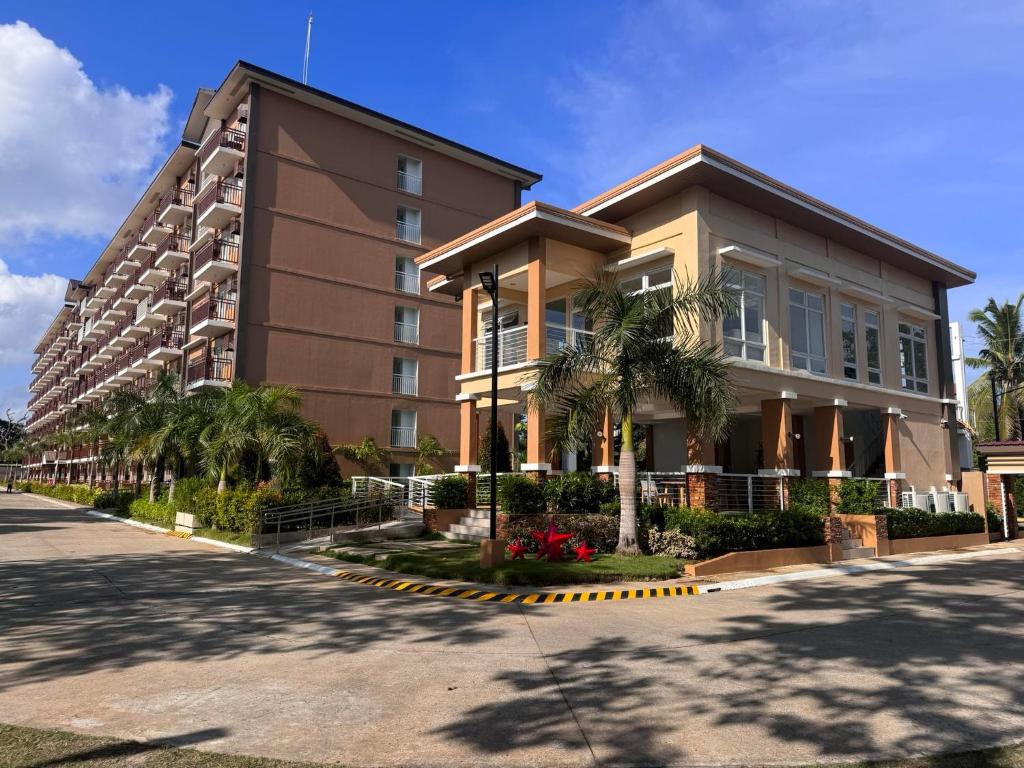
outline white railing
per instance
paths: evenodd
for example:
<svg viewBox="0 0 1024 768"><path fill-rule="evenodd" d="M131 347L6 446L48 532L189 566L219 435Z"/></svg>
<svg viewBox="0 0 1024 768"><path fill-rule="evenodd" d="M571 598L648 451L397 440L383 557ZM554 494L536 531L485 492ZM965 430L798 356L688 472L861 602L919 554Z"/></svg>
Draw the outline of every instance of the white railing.
<svg viewBox="0 0 1024 768"><path fill-rule="evenodd" d="M784 502L781 478L745 474L723 473L718 478L718 507L720 512L739 512L746 513L758 510L784 509Z"/></svg>
<svg viewBox="0 0 1024 768"><path fill-rule="evenodd" d="M447 476L442 474L435 474L433 475L425 475L415 476L408 478L408 504L423 509L433 508L435 506L434 493L434 484L438 479Z"/></svg>
<svg viewBox="0 0 1024 768"><path fill-rule="evenodd" d="M593 337L593 332L549 324L546 327L546 353L551 354L560 351L568 346L583 347L589 345Z"/></svg>
<svg viewBox="0 0 1024 768"><path fill-rule="evenodd" d="M665 506L684 506L686 502L686 472L637 472L637 489L641 502L647 504L657 504ZM616 471L615 476L616 485L618 480L618 474Z"/></svg>
<svg viewBox="0 0 1024 768"><path fill-rule="evenodd" d="M421 240L421 229L420 225L398 220L396 223L396 237L401 240L412 243L420 244Z"/></svg>
<svg viewBox="0 0 1024 768"><path fill-rule="evenodd" d="M417 376L413 375L393 374L393 386L392 390L393 394L407 395L414 396L417 394Z"/></svg>
<svg viewBox="0 0 1024 768"><path fill-rule="evenodd" d="M135 324L139 324L144 317L148 314L150 309L152 300L151 294L144 299L139 301L136 307L135 316Z"/></svg>
<svg viewBox="0 0 1024 768"><path fill-rule="evenodd" d="M489 508L491 498L490 491L490 472L482 472L477 475L475 500L477 508ZM508 474L520 474L518 473L495 473L500 487L500 478ZM500 502L498 507L500 510Z"/></svg>
<svg viewBox="0 0 1024 768"><path fill-rule="evenodd" d="M414 194L418 195L422 194L422 176L413 174L399 170L397 173L397 183L398 189Z"/></svg>
<svg viewBox="0 0 1024 768"><path fill-rule="evenodd" d="M391 447L404 448L416 448L416 431L415 427L401 427L393 426L391 429Z"/></svg>
<svg viewBox="0 0 1024 768"><path fill-rule="evenodd" d="M385 496L397 503L404 503L406 498L406 489L409 478L399 477L353 476L351 480L351 489L353 497Z"/></svg>
<svg viewBox="0 0 1024 768"><path fill-rule="evenodd" d="M524 363L527 359L527 326L519 326L498 331L498 368ZM476 352L475 357L477 371L490 370L492 363L492 339L489 333L474 340Z"/></svg>
<svg viewBox="0 0 1024 768"><path fill-rule="evenodd" d="M418 344L419 338L418 327L418 323L408 323L395 321L394 326L394 340L397 342L414 344Z"/></svg>
<svg viewBox="0 0 1024 768"><path fill-rule="evenodd" d="M402 292L414 294L419 294L420 290L420 285L419 272L411 273L400 270L395 270L395 290Z"/></svg>

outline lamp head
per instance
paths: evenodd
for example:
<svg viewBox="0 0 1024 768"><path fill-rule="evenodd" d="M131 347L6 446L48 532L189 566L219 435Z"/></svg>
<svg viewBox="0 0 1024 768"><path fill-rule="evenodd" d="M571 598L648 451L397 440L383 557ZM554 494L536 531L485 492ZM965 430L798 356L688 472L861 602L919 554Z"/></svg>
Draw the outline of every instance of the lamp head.
<svg viewBox="0 0 1024 768"><path fill-rule="evenodd" d="M478 276L479 277L481 284L485 291L493 297L496 289L496 282L494 272L480 272Z"/></svg>

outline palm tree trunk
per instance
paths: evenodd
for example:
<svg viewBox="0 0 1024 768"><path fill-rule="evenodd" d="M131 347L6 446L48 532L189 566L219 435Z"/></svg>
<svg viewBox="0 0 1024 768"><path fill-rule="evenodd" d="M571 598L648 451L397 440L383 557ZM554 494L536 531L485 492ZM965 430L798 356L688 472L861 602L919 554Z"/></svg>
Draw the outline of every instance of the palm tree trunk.
<svg viewBox="0 0 1024 768"><path fill-rule="evenodd" d="M622 439L619 462L620 522L619 540L616 549L616 554L633 555L641 554L638 543L636 507L636 465L633 442L632 415L627 413L623 418L621 427Z"/></svg>
<svg viewBox="0 0 1024 768"><path fill-rule="evenodd" d="M217 489L217 493L221 494L227 491L227 482L226 478L227 468L226 464L222 465L218 484Z"/></svg>
<svg viewBox="0 0 1024 768"><path fill-rule="evenodd" d="M171 477L168 488L168 502L173 502L175 493L176 485L180 467L178 460L173 460L171 467Z"/></svg>
<svg viewBox="0 0 1024 768"><path fill-rule="evenodd" d="M121 470L120 461L115 461L112 468L112 489L114 493L118 493L120 489L120 478Z"/></svg>
<svg viewBox="0 0 1024 768"><path fill-rule="evenodd" d="M135 467L134 486L133 491L136 498L140 497L142 491L143 471L144 469L142 461L136 463Z"/></svg>

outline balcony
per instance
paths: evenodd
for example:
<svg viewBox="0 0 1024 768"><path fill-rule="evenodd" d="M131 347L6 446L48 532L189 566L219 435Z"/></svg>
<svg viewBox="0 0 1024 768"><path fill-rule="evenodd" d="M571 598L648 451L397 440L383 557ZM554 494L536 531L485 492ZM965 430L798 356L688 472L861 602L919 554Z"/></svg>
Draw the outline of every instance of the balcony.
<svg viewBox="0 0 1024 768"><path fill-rule="evenodd" d="M411 243L417 244L421 244L421 228L419 223L415 223L399 220L396 223L396 237L400 240Z"/></svg>
<svg viewBox="0 0 1024 768"><path fill-rule="evenodd" d="M155 263L155 249L154 252L149 253L140 265L137 280L140 283L154 287L163 283L170 275L168 270L158 268Z"/></svg>
<svg viewBox="0 0 1024 768"><path fill-rule="evenodd" d="M498 331L498 367L502 368L530 362L527 352L527 326L523 325ZM570 344L581 345L589 343L593 335L591 331L578 330L548 323L546 327L546 346L548 354L559 351ZM489 332L474 340L474 371L490 371L492 363L492 340Z"/></svg>
<svg viewBox="0 0 1024 768"><path fill-rule="evenodd" d="M138 240L132 240L125 244L116 258L114 264L114 268L117 273L126 276L133 274L140 264L139 253L144 250Z"/></svg>
<svg viewBox="0 0 1024 768"><path fill-rule="evenodd" d="M233 361L232 357L207 355L194 361L190 361L187 368L186 381L189 388L211 385L216 386L230 386L233 376Z"/></svg>
<svg viewBox="0 0 1024 768"><path fill-rule="evenodd" d="M420 294L420 281L418 272L412 273L400 270L396 270L395 275L395 290L406 293L415 294Z"/></svg>
<svg viewBox="0 0 1024 768"><path fill-rule="evenodd" d="M393 374L392 391L393 394L412 396L416 396L418 391L418 384L416 375Z"/></svg>
<svg viewBox="0 0 1024 768"><path fill-rule="evenodd" d="M394 323L394 340L401 343L414 344L419 344L419 328L418 323L411 323L396 321Z"/></svg>
<svg viewBox="0 0 1024 768"><path fill-rule="evenodd" d="M133 313L138 300L130 297L125 294L119 294L114 297L112 301L112 310L124 312L126 316L130 316Z"/></svg>
<svg viewBox="0 0 1024 768"><path fill-rule="evenodd" d="M232 220L241 216L242 207L243 184L239 181L218 180L214 183L208 184L200 194L196 206L197 225L215 229L224 229Z"/></svg>
<svg viewBox="0 0 1024 768"><path fill-rule="evenodd" d="M195 256L194 279L216 283L237 272L239 259L239 246L237 242L221 239L214 239L209 241L199 249Z"/></svg>
<svg viewBox="0 0 1024 768"><path fill-rule="evenodd" d="M157 205L158 221L169 228L183 225L191 214L195 195L195 186L190 184L183 188L173 188L164 194Z"/></svg>
<svg viewBox="0 0 1024 768"><path fill-rule="evenodd" d="M391 447L398 448L416 448L416 431L415 427L411 427L391 426Z"/></svg>
<svg viewBox="0 0 1024 768"><path fill-rule="evenodd" d="M128 350L129 362L129 370L135 378L145 373L147 368L147 362L148 344L144 340L136 343L132 348Z"/></svg>
<svg viewBox="0 0 1024 768"><path fill-rule="evenodd" d="M134 322L134 326L148 331L163 325L166 321L165 317L154 312L152 308L152 296L139 303L136 309Z"/></svg>
<svg viewBox="0 0 1024 768"><path fill-rule="evenodd" d="M124 297L135 302L145 299L152 292L152 286L144 283L132 281L124 290Z"/></svg>
<svg viewBox="0 0 1024 768"><path fill-rule="evenodd" d="M132 381L144 371L133 372L131 351L125 351L120 354L114 362L114 372L113 377L115 382L121 385L128 383Z"/></svg>
<svg viewBox="0 0 1024 768"><path fill-rule="evenodd" d="M160 221L158 216L159 208L155 208L147 217L140 228L140 238L142 242L155 246L168 234L172 231L171 227L164 224Z"/></svg>
<svg viewBox="0 0 1024 768"><path fill-rule="evenodd" d="M152 367L155 362L157 366L181 356L184 342L184 327L166 325L152 334L148 341L146 364Z"/></svg>
<svg viewBox="0 0 1024 768"><path fill-rule="evenodd" d="M407 192L411 194L418 195L422 195L422 176L419 174L415 174L400 170L397 170L397 186L399 190Z"/></svg>
<svg viewBox="0 0 1024 768"><path fill-rule="evenodd" d="M185 276L165 280L161 285L154 290L152 297L152 312L163 317L169 317L185 309L186 305L185 296L187 289L188 281Z"/></svg>
<svg viewBox="0 0 1024 768"><path fill-rule="evenodd" d="M165 237L158 245L155 252L155 267L172 272L189 261L189 249L191 242L190 236L172 233Z"/></svg>
<svg viewBox="0 0 1024 768"><path fill-rule="evenodd" d="M217 176L227 176L233 173L239 161L244 160L246 133L238 129L226 128L220 128L208 137L201 147L198 152L201 170L205 173Z"/></svg>
<svg viewBox="0 0 1024 768"><path fill-rule="evenodd" d="M217 337L234 330L236 313L236 301L207 294L193 305L191 320L191 334L209 338Z"/></svg>

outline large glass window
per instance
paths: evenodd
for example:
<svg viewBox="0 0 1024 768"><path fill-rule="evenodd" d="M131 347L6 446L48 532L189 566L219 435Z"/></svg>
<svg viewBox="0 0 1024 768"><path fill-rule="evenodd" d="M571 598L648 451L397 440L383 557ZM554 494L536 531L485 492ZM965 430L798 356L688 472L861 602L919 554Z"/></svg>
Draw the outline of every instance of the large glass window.
<svg viewBox="0 0 1024 768"><path fill-rule="evenodd" d="M805 370L818 375L825 375L826 370L824 309L824 300L823 296L796 289L789 289L791 366L795 369Z"/></svg>
<svg viewBox="0 0 1024 768"><path fill-rule="evenodd" d="M619 284L624 293L635 293L648 290L655 290L672 286L672 269L669 265L624 280Z"/></svg>
<svg viewBox="0 0 1024 768"><path fill-rule="evenodd" d="M736 308L723 317L723 347L725 354L746 359L765 362L765 331L764 313L766 282L765 276L731 267L726 267L724 274L726 290L732 295Z"/></svg>
<svg viewBox="0 0 1024 768"><path fill-rule="evenodd" d="M928 389L927 356L927 344L925 330L921 327L907 323L899 323L899 337L901 368L901 383L904 390L927 393Z"/></svg>
<svg viewBox="0 0 1024 768"><path fill-rule="evenodd" d="M857 351L857 307L851 304L843 303L840 308L841 318L841 328L843 359L843 371L845 379L858 380Z"/></svg>
<svg viewBox="0 0 1024 768"><path fill-rule="evenodd" d="M865 311L864 318L866 341L866 357L868 381L873 384L881 384L881 362L880 317L877 311Z"/></svg>

